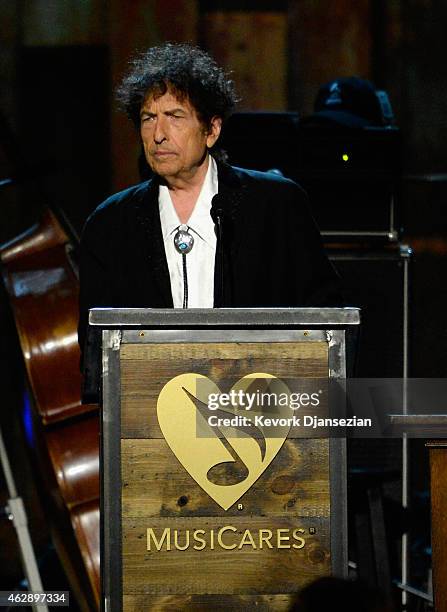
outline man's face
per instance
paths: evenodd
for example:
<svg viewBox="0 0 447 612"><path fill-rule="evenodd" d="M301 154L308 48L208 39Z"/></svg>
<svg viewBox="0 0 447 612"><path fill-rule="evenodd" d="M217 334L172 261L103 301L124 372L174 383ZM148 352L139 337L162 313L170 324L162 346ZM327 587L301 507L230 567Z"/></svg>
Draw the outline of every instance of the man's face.
<svg viewBox="0 0 447 612"><path fill-rule="evenodd" d="M142 106L140 114L140 132L147 161L154 172L166 179L169 184L178 181L188 181L194 178L199 169L203 167L207 151L216 141L220 133L221 121L219 117L212 118L209 130L198 119L196 112L187 99L180 101L172 93L168 92L155 98L151 95L147 97Z"/></svg>

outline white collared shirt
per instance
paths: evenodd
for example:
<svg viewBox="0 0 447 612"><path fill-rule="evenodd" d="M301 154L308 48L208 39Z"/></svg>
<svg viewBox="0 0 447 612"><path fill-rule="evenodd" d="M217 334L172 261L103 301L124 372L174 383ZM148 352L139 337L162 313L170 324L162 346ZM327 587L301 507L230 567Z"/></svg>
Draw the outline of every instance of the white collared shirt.
<svg viewBox="0 0 447 612"><path fill-rule="evenodd" d="M212 197L218 193L218 178L216 161L209 155L208 169L198 198L191 215L186 225L194 238L194 245L192 249L186 256L188 288L188 308L212 308L214 304L214 275L216 244L216 236L213 221L210 214ZM171 199L168 187L160 185L158 198L162 233L169 271L172 296L174 308L183 308L184 286L182 255L174 248L174 237L178 228L181 224Z"/></svg>

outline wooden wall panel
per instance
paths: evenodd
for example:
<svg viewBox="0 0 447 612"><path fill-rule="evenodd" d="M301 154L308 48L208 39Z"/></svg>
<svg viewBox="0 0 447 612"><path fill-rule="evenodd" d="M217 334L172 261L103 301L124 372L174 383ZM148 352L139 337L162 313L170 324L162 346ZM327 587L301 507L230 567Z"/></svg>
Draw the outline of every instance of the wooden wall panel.
<svg viewBox="0 0 447 612"><path fill-rule="evenodd" d="M210 52L219 64L231 71L241 98L238 110L265 110L279 111L287 109L287 17L285 13L275 12L245 11L246 12L229 11L221 12L217 11L206 13L202 16L201 30L204 47Z"/></svg>
<svg viewBox="0 0 447 612"><path fill-rule="evenodd" d="M290 68L289 97L289 105L292 110L297 110L303 114L308 114L312 111L314 99L320 85L336 77L353 75L369 79L371 71L370 60L371 56L370 5L369 0L340 0L336 2L316 2L312 0L292 0L289 4L289 64Z"/></svg>
<svg viewBox="0 0 447 612"><path fill-rule="evenodd" d="M106 44L108 35L107 0L91 0L85 1L69 0L49 2L45 0L28 0L22 3L23 11L23 44L28 46L86 45Z"/></svg>
<svg viewBox="0 0 447 612"><path fill-rule="evenodd" d="M197 37L198 8L196 0L171 0L167 2L160 0L134 0L130 3L119 0L109 0L109 40L111 59L112 86L114 90L127 70L129 61L138 53L150 47L167 41L196 43ZM137 162L140 149L139 136L126 116L117 110L111 93L112 116L111 125L112 147L112 184L115 191L139 182Z"/></svg>

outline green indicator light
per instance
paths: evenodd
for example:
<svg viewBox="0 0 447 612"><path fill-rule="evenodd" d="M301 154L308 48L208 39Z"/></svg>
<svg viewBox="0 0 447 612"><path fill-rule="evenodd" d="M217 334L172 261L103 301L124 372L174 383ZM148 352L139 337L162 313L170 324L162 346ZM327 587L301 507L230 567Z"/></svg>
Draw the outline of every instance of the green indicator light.
<svg viewBox="0 0 447 612"><path fill-rule="evenodd" d="M349 162L349 155L345 153L342 156L343 161L347 162L348 160Z"/></svg>

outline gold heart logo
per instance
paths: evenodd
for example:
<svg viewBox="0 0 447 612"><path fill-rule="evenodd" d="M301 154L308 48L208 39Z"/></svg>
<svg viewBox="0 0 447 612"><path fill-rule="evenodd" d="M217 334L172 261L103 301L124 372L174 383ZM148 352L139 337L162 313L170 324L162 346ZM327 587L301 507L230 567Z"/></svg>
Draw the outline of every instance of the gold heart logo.
<svg viewBox="0 0 447 612"><path fill-rule="evenodd" d="M258 399L257 404L253 401L251 409L247 411L247 405L233 404L226 408L210 410L209 397L222 397L219 387L205 375L186 373L173 378L163 387L157 402L158 421L165 440L179 461L201 488L225 510L229 509L256 481L270 464L281 449L290 429L290 425L278 425L274 427L256 424L256 417L266 412L264 407L259 401L263 392L268 396L290 395L289 389L281 380L269 374L255 373L243 377L232 387L233 397L247 397L248 392ZM283 402L274 406L275 418L291 417L289 405ZM219 417L224 417L218 426L213 426ZM215 418L211 425L209 418L212 414ZM269 413L272 414L269 399Z"/></svg>

